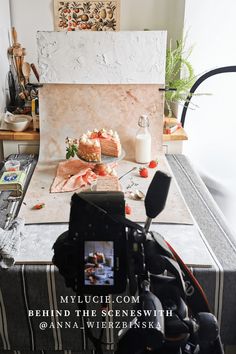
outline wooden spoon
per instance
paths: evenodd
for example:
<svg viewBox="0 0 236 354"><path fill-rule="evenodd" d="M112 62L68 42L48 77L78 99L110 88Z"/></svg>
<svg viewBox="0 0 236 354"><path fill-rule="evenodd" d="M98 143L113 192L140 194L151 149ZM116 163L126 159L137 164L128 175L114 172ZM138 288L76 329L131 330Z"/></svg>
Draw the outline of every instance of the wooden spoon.
<svg viewBox="0 0 236 354"><path fill-rule="evenodd" d="M22 72L24 76L25 80L25 84L27 84L29 81L30 74L31 68L30 64L27 62L23 62L22 68Z"/></svg>
<svg viewBox="0 0 236 354"><path fill-rule="evenodd" d="M11 31L12 39L12 44L13 48L19 47L20 45L17 41L17 32L15 28L16 27L12 27Z"/></svg>

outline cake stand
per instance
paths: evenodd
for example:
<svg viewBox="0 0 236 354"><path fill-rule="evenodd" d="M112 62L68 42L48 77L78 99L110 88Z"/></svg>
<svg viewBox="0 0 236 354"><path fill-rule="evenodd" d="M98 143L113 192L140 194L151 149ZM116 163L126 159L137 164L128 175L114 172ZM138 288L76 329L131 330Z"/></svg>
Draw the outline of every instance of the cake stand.
<svg viewBox="0 0 236 354"><path fill-rule="evenodd" d="M80 157L78 157L81 161L89 163L95 163L94 170L98 169L102 169L102 165L107 165L112 164L118 162L124 158L125 156L125 152L123 148L119 157L115 157L104 155L102 153L101 157L101 161L100 162L96 161L88 161Z"/></svg>

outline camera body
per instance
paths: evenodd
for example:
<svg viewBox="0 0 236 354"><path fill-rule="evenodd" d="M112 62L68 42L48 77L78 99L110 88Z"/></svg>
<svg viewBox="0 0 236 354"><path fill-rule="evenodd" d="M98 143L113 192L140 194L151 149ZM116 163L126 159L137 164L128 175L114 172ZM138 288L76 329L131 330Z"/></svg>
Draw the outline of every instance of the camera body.
<svg viewBox="0 0 236 354"><path fill-rule="evenodd" d="M119 218L125 216L125 205L124 194L121 192L83 192L72 195L69 229L68 233L62 235L57 244L54 245L55 254L54 258L54 262L58 267L65 278L67 286L71 287L77 292L83 294L103 294L121 293L125 291L127 280L127 264L126 233L125 226L119 222ZM60 247L63 248L60 253Z"/></svg>

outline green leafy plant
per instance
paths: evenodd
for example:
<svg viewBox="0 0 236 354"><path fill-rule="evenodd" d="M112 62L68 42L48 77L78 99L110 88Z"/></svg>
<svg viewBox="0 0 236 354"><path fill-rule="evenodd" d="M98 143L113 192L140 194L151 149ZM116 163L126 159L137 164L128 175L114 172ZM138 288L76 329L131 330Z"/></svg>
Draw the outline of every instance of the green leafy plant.
<svg viewBox="0 0 236 354"><path fill-rule="evenodd" d="M185 102L190 93L190 90L196 80L193 67L189 61L189 57L192 51L192 48L185 50L185 39L176 41L176 48L172 48L172 44L170 40L170 45L167 50L166 59L166 71L165 75L166 87L173 90L166 91L165 97L165 101L166 109L168 112L168 116L174 115L173 114L171 106L174 103L181 103Z"/></svg>
<svg viewBox="0 0 236 354"><path fill-rule="evenodd" d="M78 144L77 139L68 138L68 136L65 141L66 145L67 143L66 152L66 159L70 159L71 157L75 157L77 155L78 149Z"/></svg>

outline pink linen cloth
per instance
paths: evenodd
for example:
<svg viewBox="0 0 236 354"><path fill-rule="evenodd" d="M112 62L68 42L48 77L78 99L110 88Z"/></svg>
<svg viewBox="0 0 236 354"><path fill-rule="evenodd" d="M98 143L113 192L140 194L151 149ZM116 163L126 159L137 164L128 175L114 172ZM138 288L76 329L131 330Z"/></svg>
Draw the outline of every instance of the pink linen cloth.
<svg viewBox="0 0 236 354"><path fill-rule="evenodd" d="M57 168L56 176L54 180L50 189L50 193L69 192L74 191L91 184L95 179L96 181L97 175L91 170L94 166L93 164L85 163L79 160L70 159L66 161L60 162Z"/></svg>

